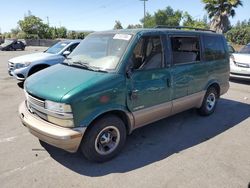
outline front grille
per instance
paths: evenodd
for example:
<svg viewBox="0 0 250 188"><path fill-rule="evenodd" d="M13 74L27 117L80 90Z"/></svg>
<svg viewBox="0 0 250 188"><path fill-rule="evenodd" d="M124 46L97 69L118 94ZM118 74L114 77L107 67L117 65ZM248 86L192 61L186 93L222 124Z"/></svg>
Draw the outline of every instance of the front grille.
<svg viewBox="0 0 250 188"><path fill-rule="evenodd" d="M26 104L28 109L31 113L35 114L41 118L45 120L47 120L47 114L46 114L41 111L40 112L41 108L44 109L45 105L45 104L44 100L41 99L30 95L30 94L25 91L25 95L26 95L27 102Z"/></svg>
<svg viewBox="0 0 250 188"><path fill-rule="evenodd" d="M27 101L26 100L26 104L27 108L31 113L36 115L41 118L45 120L47 120L47 114L44 113L39 111L35 108L34 108L32 104Z"/></svg>
<svg viewBox="0 0 250 188"><path fill-rule="evenodd" d="M52 116L56 118L55 120L57 119L70 119L71 121L70 120L70 124L71 122L73 118L73 114L71 113L59 113L51 111L45 108L45 100L41 98L39 98L35 96L30 94L25 91L26 101L26 106L30 113L31 113L42 119L51 123L53 123L53 121L50 119L51 120L47 119ZM60 125L60 120L56 121L55 122L54 120L54 124L59 125ZM61 126L63 126L62 124ZM71 127L71 124L70 125Z"/></svg>
<svg viewBox="0 0 250 188"><path fill-rule="evenodd" d="M45 107L45 102L42 100L32 96L30 94L26 93L26 97L29 104L30 103L34 105L36 105L43 108Z"/></svg>
<svg viewBox="0 0 250 188"><path fill-rule="evenodd" d="M14 70L15 66L15 64L11 62L9 62L8 67L9 65L9 70Z"/></svg>

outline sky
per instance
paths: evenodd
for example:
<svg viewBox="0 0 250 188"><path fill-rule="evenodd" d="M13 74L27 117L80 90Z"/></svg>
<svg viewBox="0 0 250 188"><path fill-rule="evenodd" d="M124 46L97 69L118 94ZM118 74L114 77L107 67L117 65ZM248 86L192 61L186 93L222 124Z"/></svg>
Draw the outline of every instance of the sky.
<svg viewBox="0 0 250 188"><path fill-rule="evenodd" d="M63 26L70 30L92 30L96 31L112 29L115 23L115 20L119 20L124 28L129 24L135 24L140 23L140 20L143 16L144 12L143 5L143 1L139 0L69 0L21 0L1 1L0 8L0 32L8 32L17 26L17 22L25 16L29 10L33 13L32 14L41 18L46 24L48 20L50 25L58 27ZM195 18L200 18L201 20L206 13L204 9L204 4L199 0L148 0L146 3L146 11L152 14L158 10L170 6L175 10L187 11ZM243 0L243 7L236 8L236 16L232 19L230 19L232 24L234 24L239 20L249 19L250 1L248 0Z"/></svg>

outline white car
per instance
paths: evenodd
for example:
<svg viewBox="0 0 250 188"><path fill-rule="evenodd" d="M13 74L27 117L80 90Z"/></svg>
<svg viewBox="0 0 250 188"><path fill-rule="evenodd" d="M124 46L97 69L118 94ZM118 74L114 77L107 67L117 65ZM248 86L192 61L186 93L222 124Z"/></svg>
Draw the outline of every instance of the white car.
<svg viewBox="0 0 250 188"><path fill-rule="evenodd" d="M236 78L241 79L250 80L250 43L245 46L237 53L232 53L230 57L230 77L232 78Z"/></svg>
<svg viewBox="0 0 250 188"><path fill-rule="evenodd" d="M82 40L66 40L59 42L54 45L46 50L46 51L39 53L30 54L17 57L10 59L8 65L8 72L10 76L14 76L17 80L23 81L29 76L41 70L56 64L61 63L63 62L67 55L69 55L80 42Z"/></svg>

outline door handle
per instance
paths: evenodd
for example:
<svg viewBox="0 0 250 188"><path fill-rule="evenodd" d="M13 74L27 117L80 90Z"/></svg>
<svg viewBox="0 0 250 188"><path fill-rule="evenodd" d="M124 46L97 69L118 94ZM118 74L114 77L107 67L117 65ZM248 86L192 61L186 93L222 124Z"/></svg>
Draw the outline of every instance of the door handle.
<svg viewBox="0 0 250 188"><path fill-rule="evenodd" d="M136 89L135 89L131 91L130 98L131 100L136 99L137 99L137 93L140 91Z"/></svg>
<svg viewBox="0 0 250 188"><path fill-rule="evenodd" d="M169 87L171 87L171 79L169 78L166 79L167 85Z"/></svg>

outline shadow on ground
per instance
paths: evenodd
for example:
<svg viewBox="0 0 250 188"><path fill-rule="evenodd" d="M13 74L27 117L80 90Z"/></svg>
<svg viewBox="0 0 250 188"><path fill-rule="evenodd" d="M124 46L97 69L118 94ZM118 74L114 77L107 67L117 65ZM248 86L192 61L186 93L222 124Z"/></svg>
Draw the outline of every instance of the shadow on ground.
<svg viewBox="0 0 250 188"><path fill-rule="evenodd" d="M195 110L190 110L166 119L157 122L136 130L129 136L125 147L119 156L108 162L100 164L93 163L86 160L79 152L75 154L71 154L43 143L43 145L53 159L73 171L82 175L96 177L106 175L112 173L121 173L126 172L140 168L166 158L172 155L211 139L216 136L235 126L246 119L250 116L250 105L226 99L221 99L214 114L208 117L201 117L197 115Z"/></svg>
<svg viewBox="0 0 250 188"><path fill-rule="evenodd" d="M250 85L250 80L238 79L234 78L230 78L230 82L232 82L240 84Z"/></svg>

